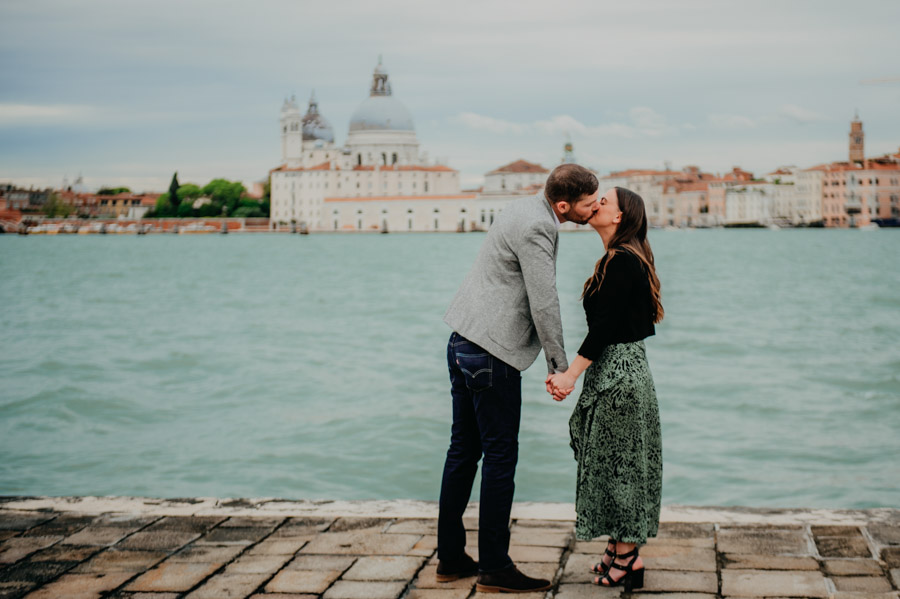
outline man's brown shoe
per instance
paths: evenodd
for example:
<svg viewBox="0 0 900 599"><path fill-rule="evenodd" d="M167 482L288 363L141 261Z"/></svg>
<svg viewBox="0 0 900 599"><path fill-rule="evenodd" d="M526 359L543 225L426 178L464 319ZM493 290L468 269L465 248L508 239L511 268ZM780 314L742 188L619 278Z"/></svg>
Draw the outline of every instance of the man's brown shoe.
<svg viewBox="0 0 900 599"><path fill-rule="evenodd" d="M442 560L438 563L436 574L436 578L437 582L449 582L468 577L475 576L478 572L478 564L467 554L463 554L463 557L459 560L454 561Z"/></svg>
<svg viewBox="0 0 900 599"><path fill-rule="evenodd" d="M509 567L498 571L479 574L476 583L476 591L491 593L522 593L549 590L552 586L549 580L531 578L520 572L514 564Z"/></svg>

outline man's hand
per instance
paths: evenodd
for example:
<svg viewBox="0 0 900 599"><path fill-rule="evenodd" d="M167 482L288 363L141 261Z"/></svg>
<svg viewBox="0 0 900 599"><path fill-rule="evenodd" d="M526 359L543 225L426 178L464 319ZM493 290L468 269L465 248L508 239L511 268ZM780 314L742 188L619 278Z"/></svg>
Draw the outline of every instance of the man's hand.
<svg viewBox="0 0 900 599"><path fill-rule="evenodd" d="M555 401L563 401L574 389L575 378L565 373L550 373L545 381L546 389L553 397Z"/></svg>

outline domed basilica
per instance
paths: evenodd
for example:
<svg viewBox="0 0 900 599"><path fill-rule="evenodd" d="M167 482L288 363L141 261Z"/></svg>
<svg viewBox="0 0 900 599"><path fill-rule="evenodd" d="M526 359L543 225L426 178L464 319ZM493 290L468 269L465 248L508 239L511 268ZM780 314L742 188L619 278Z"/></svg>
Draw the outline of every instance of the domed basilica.
<svg viewBox="0 0 900 599"><path fill-rule="evenodd" d="M301 113L295 98L286 99L281 110L282 165L270 171L271 197L270 223L274 230L305 228L312 231L465 231L487 228L506 203L525 193L532 194L541 188L547 170L519 161L487 174L485 192L460 193L459 171L441 164L431 163L420 150L411 113L393 94L388 74L380 60L374 70L368 95L352 115L345 144L337 146L332 125L320 111L315 95L311 95L305 115ZM520 162L540 170L518 168Z"/></svg>
<svg viewBox="0 0 900 599"><path fill-rule="evenodd" d="M443 165L430 163L420 151L410 111L392 93L388 73L380 62L373 73L369 94L352 116L346 141L342 146L336 145L332 125L321 112L314 93L310 98L306 112L302 114L294 98L286 99L281 110L282 165L271 171L271 221L274 229L293 224L306 226L311 230L382 230L391 228L405 230L435 230L434 206L425 215L420 200L456 201L460 200L458 171ZM420 199L415 208L405 207L400 215L399 206ZM438 227L442 227L440 207L437 207Z"/></svg>

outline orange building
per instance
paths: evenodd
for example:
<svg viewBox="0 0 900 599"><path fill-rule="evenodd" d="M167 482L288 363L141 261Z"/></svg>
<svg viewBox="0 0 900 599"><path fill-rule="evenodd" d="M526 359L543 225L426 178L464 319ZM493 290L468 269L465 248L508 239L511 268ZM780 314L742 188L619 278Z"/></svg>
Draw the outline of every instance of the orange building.
<svg viewBox="0 0 900 599"><path fill-rule="evenodd" d="M857 116L851 124L849 144L848 161L819 165L809 170L821 170L823 174L822 201L822 213L825 227L854 227L867 226L872 223L885 224L896 224L900 219L900 152L869 159L864 158L864 136L861 122Z"/></svg>

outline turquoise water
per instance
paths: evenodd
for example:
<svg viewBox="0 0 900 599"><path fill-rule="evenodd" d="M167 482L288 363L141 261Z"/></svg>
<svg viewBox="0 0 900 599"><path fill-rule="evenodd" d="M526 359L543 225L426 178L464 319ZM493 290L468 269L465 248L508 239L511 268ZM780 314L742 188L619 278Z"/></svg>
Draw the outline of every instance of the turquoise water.
<svg viewBox="0 0 900 599"><path fill-rule="evenodd" d="M443 312L479 248L483 235L261 235L0 237L0 494L129 494L151 496L270 496L290 498L437 498L450 416ZM665 504L845 507L900 506L900 236L897 231L783 230L653 231L667 317L647 346L662 408ZM576 397L558 405L544 393L542 358L523 377L524 403L516 499L573 502L574 464L568 444L567 421ZM577 294L602 249L598 236L588 232L561 235L558 278L567 346L571 357L586 330Z"/></svg>

